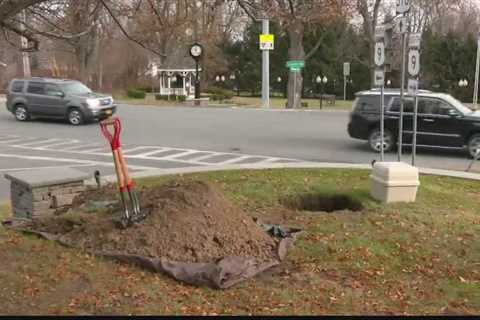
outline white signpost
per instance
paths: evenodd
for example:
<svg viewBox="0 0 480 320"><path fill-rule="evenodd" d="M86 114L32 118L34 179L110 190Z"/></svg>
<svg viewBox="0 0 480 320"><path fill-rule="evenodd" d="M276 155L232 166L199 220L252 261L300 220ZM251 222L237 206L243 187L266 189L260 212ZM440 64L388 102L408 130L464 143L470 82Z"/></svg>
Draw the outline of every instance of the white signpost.
<svg viewBox="0 0 480 320"><path fill-rule="evenodd" d="M480 68L480 34L478 35L477 44L477 51L476 66L474 90L473 103L476 110L478 106L479 82Z"/></svg>
<svg viewBox="0 0 480 320"><path fill-rule="evenodd" d="M412 149L412 166L415 166L416 158L417 135L418 119L418 78L420 71L420 54L421 34L411 34L409 40L408 68L408 72L410 76L408 83L408 94L414 96L414 109L413 126Z"/></svg>
<svg viewBox="0 0 480 320"><path fill-rule="evenodd" d="M381 107L380 112L380 145L381 160L383 163L384 159L385 136L384 123L384 98L385 76L385 28L382 26L378 26L375 31L376 42L375 47L375 54L374 61L377 68L375 71L375 86L380 87L381 92L380 99L381 99L380 104Z"/></svg>
<svg viewBox="0 0 480 320"><path fill-rule="evenodd" d="M408 31L408 13L410 10L410 0L396 0L396 9L397 13L402 15L399 22L399 30L402 37L402 46L401 59L402 63L401 70L400 105L399 131L398 136L398 160L400 163L402 159L403 141L403 121L404 101L405 79L405 69L406 51L407 43L406 38Z"/></svg>
<svg viewBox="0 0 480 320"><path fill-rule="evenodd" d="M344 84L344 100L346 101L347 81L347 77L351 76L350 75L351 69L350 62L345 62L343 66Z"/></svg>

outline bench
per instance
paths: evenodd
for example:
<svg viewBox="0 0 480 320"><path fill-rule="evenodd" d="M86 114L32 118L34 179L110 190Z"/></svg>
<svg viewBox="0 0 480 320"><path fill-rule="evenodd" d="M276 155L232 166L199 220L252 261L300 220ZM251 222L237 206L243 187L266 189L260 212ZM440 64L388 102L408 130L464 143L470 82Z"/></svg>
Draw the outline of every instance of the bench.
<svg viewBox="0 0 480 320"><path fill-rule="evenodd" d="M45 169L21 171L5 174L5 178L10 181L11 187L11 202L13 214L15 218L26 219L32 219L55 214L71 207L74 198L85 190L84 180L88 178L88 174L71 168L56 168L52 169Z"/></svg>

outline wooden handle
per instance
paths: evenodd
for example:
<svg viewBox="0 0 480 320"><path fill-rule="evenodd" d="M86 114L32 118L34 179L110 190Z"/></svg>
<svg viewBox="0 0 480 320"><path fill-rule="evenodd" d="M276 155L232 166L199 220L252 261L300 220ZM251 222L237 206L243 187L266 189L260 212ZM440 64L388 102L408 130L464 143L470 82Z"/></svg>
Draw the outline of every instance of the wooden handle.
<svg viewBox="0 0 480 320"><path fill-rule="evenodd" d="M119 188L121 192L125 191L126 186L125 183L125 177L122 169L122 165L119 158L118 151L119 150L113 150L113 155L115 167L116 172L118 181Z"/></svg>
<svg viewBox="0 0 480 320"><path fill-rule="evenodd" d="M125 179L126 186L129 190L133 185L133 181L130 176L129 174L127 165L124 159L123 154L121 148L118 148L117 150L118 160L120 164L122 171L124 179Z"/></svg>

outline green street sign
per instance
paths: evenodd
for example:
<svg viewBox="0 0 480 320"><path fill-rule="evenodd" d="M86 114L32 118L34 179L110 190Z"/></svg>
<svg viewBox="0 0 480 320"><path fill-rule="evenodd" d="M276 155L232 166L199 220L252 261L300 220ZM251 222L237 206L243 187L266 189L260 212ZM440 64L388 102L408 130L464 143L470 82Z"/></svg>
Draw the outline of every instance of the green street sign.
<svg viewBox="0 0 480 320"><path fill-rule="evenodd" d="M301 60L290 60L292 61L287 61L286 66L291 69L294 68L298 69L299 68L303 68L305 65L305 61Z"/></svg>
<svg viewBox="0 0 480 320"><path fill-rule="evenodd" d="M289 67L290 72L301 72L301 68L293 67Z"/></svg>

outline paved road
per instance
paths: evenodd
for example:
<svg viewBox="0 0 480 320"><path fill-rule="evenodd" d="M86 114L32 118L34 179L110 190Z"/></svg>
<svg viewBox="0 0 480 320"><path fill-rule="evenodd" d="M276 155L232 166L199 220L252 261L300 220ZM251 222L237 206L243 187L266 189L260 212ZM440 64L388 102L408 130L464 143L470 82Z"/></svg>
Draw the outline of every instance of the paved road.
<svg viewBox="0 0 480 320"><path fill-rule="evenodd" d="M328 162L368 163L379 156L370 152L365 142L350 139L346 131L348 112L271 111L239 109L187 108L162 108L120 105L118 113L123 122L122 140L129 165L134 172L154 168L165 168L220 164L251 163L284 163L300 161ZM104 175L113 173L109 150L97 124L74 127L59 121L33 121L25 123L16 122L0 101L0 174L21 169L64 166L75 167L87 172L93 172L94 168L99 168ZM464 170L470 162L462 153L441 151L421 151L418 158L418 166L458 170ZM2 176L0 180L0 199L8 197L8 185ZM395 154L389 154L386 159L396 160ZM405 160L410 159L407 153Z"/></svg>

